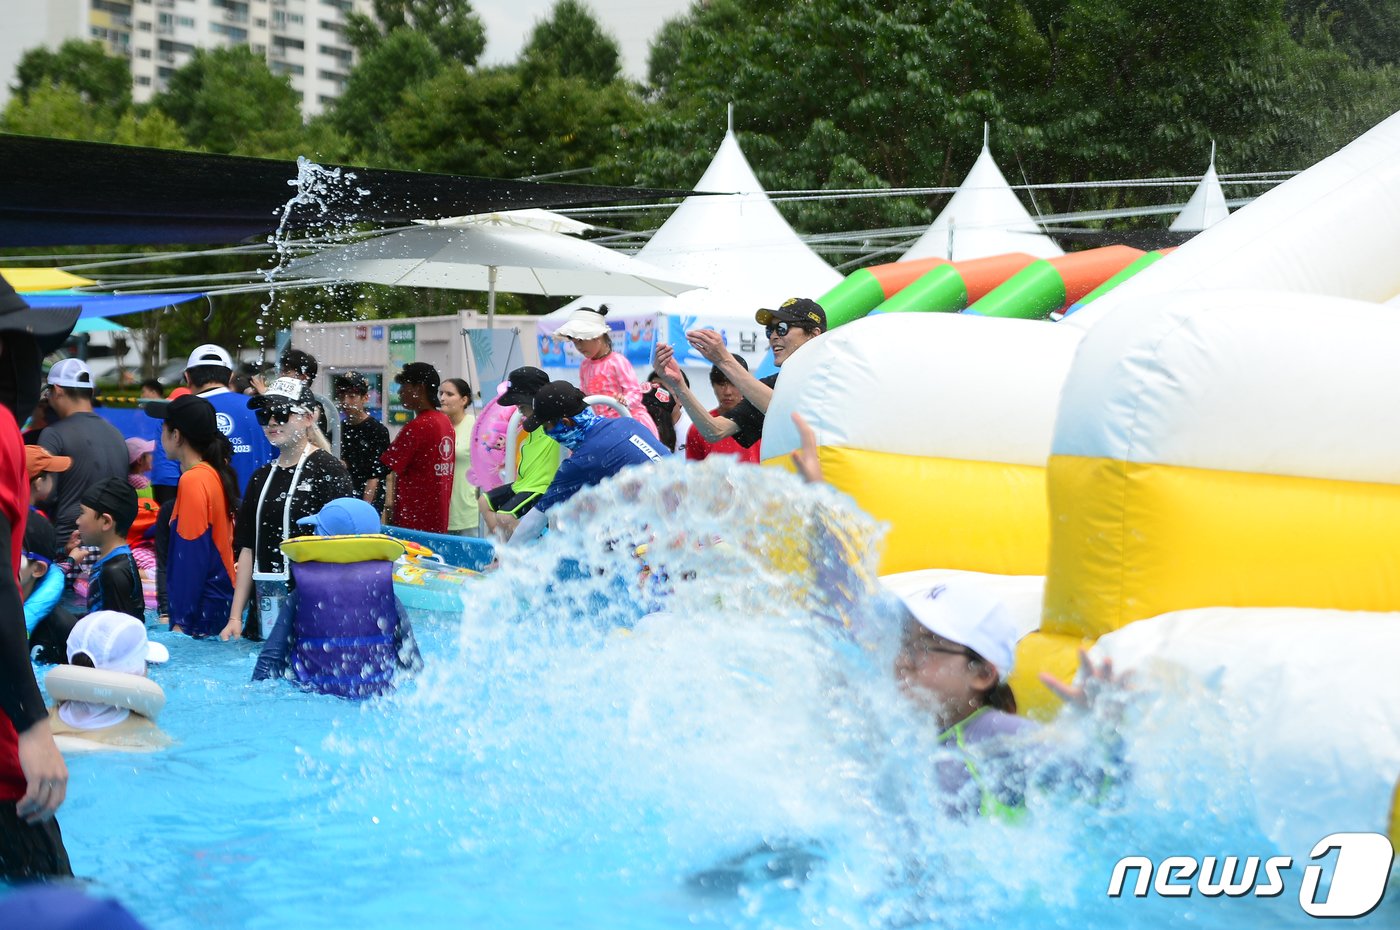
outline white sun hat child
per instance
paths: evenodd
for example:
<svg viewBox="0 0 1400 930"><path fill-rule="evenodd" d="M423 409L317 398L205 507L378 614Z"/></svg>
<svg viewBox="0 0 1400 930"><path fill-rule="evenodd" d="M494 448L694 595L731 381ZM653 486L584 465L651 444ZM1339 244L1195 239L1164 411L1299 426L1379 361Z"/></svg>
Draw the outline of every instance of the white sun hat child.
<svg viewBox="0 0 1400 930"><path fill-rule="evenodd" d="M572 312L568 321L555 332L559 338L592 339L609 333L610 329L606 320L607 308L605 304L597 309L589 308L581 308Z"/></svg>
<svg viewBox="0 0 1400 930"><path fill-rule="evenodd" d="M1017 626L1003 601L982 586L967 580L952 580L906 593L894 592L918 623L937 636L970 649L995 667L1001 681L1005 681L1012 671L1016 645L1020 636Z"/></svg>

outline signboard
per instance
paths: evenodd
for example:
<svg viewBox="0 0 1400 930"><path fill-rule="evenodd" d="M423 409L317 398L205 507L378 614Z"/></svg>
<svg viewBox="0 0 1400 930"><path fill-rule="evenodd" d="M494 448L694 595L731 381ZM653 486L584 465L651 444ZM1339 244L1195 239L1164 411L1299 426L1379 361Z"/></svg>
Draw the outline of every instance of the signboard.
<svg viewBox="0 0 1400 930"><path fill-rule="evenodd" d="M390 324L388 352L389 372L391 377L398 374L406 364L416 360L416 323ZM401 426L413 420L413 412L401 406L396 390L388 406L388 424L392 426Z"/></svg>
<svg viewBox="0 0 1400 930"><path fill-rule="evenodd" d="M633 316L608 317L614 352L620 352L633 366L650 369L656 337L656 331L663 319L658 313ZM567 318L542 319L538 325L538 342L542 368L577 369L583 358L568 340L555 338L554 333L567 322Z"/></svg>
<svg viewBox="0 0 1400 930"><path fill-rule="evenodd" d="M497 388L506 378L511 370L524 364L520 343L520 330L516 328L473 328L462 330L469 344L474 366L475 388L479 396L475 402L478 410L497 395Z"/></svg>

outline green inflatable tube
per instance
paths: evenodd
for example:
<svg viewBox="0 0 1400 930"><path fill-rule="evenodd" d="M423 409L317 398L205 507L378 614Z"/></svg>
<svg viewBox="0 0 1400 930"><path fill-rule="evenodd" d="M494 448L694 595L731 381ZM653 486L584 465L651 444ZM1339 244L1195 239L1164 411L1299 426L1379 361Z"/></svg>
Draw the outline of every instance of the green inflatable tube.
<svg viewBox="0 0 1400 930"><path fill-rule="evenodd" d="M967 305L968 296L966 283L954 264L949 263L935 267L878 306L877 313L924 312L957 312Z"/></svg>
<svg viewBox="0 0 1400 930"><path fill-rule="evenodd" d="M1161 250L1147 252L1096 288L1079 301L1066 310L1066 315L1071 314L1081 307L1092 302L1151 265L1166 256Z"/></svg>
<svg viewBox="0 0 1400 930"><path fill-rule="evenodd" d="M851 274L820 298L819 302L826 314L829 327L833 328L863 317L884 300L886 295L882 284L869 269L859 269Z"/></svg>
<svg viewBox="0 0 1400 930"><path fill-rule="evenodd" d="M1041 259L1033 262L992 290L966 310L967 313L991 317L1030 319L1046 319L1053 312L1063 307L1066 299L1066 287L1060 271L1048 261Z"/></svg>

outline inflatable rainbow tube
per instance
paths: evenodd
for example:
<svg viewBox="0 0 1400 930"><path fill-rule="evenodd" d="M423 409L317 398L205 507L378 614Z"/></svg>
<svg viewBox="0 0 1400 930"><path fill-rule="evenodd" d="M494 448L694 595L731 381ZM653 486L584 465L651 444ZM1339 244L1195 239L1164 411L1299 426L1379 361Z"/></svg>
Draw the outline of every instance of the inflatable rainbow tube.
<svg viewBox="0 0 1400 930"><path fill-rule="evenodd" d="M878 306L873 312L882 313L935 312L956 312L981 299L993 289L1020 271L1038 260L1025 252L1000 255L945 264L934 268Z"/></svg>
<svg viewBox="0 0 1400 930"><path fill-rule="evenodd" d="M1080 299L1071 302L1065 311L1067 317L1086 305L1102 297L1124 282L1141 272L1173 251L1175 246L1144 253L1124 268L1106 280Z"/></svg>
<svg viewBox="0 0 1400 930"><path fill-rule="evenodd" d="M983 297L970 305L965 312L985 316L1030 319L1044 319L1083 298L1092 290L1142 257L1143 251L1124 245L1114 245L1072 253L1051 259L1038 259L1014 274Z"/></svg>
<svg viewBox="0 0 1400 930"><path fill-rule="evenodd" d="M819 302L825 311L830 329L863 317L880 304L932 269L949 263L941 257L890 263L862 268L852 273L820 298Z"/></svg>

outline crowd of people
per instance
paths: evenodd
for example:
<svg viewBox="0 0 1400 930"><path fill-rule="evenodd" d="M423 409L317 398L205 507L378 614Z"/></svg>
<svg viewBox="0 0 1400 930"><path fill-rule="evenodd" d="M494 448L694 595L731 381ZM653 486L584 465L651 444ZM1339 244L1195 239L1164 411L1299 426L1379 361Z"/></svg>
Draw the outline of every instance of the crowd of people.
<svg viewBox="0 0 1400 930"><path fill-rule="evenodd" d="M160 421L159 441L129 440L94 412L92 375L82 361L65 358L41 376L41 360L66 337L59 314L32 311L6 287L0 294L0 554L12 565L0 580L0 878L9 880L72 874L54 814L66 795L67 771L53 734L117 733L117 745L163 745L164 735L141 715L72 697L46 710L30 659L143 677L165 648L145 638L147 622L203 639L264 638L254 678L287 676L323 693L357 698L380 692L396 671L422 667L407 614L392 592L393 542L380 535L382 524L431 533L489 534L522 546L547 532L554 507L625 468L659 461L683 448L689 460L722 453L753 463L778 375L757 379L713 330L693 330L687 340L707 360L718 407L701 404L669 346L659 345L645 385L611 348L605 308L579 310L560 332L585 358L580 387L532 367L516 368L501 386L497 406L517 410L521 432L495 486L478 488L466 481L477 440L471 385L419 361L406 365L396 378L402 407L413 415L394 438L368 411L369 382L353 371L333 380L334 401L313 392L318 362L302 350L288 350L270 384L254 377L236 391L232 358L220 346L202 345L190 355L182 388L166 398L158 385L144 386L147 414ZM961 753L937 772L963 813L1015 815L1041 752L1012 748L1037 729L1018 717L1006 680L1014 657L1015 631L995 597L953 584L899 595L904 621L894 675L914 704L927 711L943 744ZM815 301L796 298L757 313L778 367L826 330L826 315ZM1111 780L1119 755L1113 750L1101 766L1073 760L1057 769L1098 794ZM1112 672L1085 662L1086 690L1046 679L1068 702L1082 705L1113 682ZM795 414L802 446L792 459L809 482L822 481L814 435ZM326 644L349 642L354 655L341 661ZM683 410L693 422L683 444L676 428ZM43 426L25 446L20 424ZM321 539L308 549L307 531Z"/></svg>

